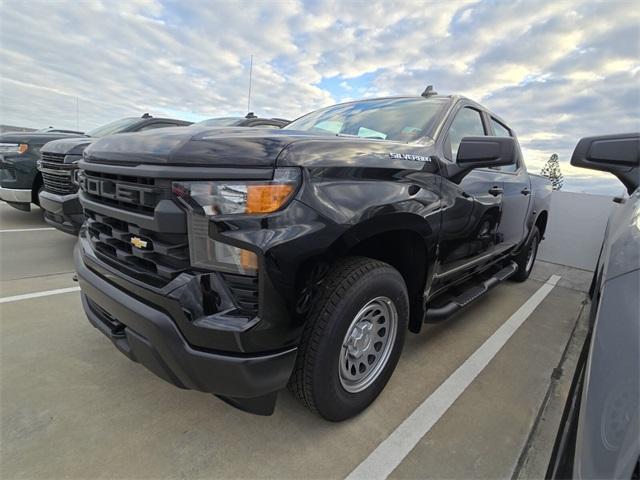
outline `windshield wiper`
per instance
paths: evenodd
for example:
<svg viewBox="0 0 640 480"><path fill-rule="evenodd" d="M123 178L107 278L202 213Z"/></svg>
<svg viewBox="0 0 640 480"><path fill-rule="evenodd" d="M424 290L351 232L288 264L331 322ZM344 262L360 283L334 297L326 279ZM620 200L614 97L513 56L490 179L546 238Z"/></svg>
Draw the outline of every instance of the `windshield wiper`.
<svg viewBox="0 0 640 480"><path fill-rule="evenodd" d="M366 137L352 134L338 133L337 132L336 136L341 137L355 138L366 139L372 139L387 140L383 137L377 136L368 136Z"/></svg>

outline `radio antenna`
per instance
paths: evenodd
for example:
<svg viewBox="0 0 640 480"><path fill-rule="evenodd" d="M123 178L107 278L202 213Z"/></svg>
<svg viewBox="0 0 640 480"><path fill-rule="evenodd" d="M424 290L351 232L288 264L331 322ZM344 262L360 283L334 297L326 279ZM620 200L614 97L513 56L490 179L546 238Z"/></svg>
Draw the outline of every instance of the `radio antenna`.
<svg viewBox="0 0 640 480"><path fill-rule="evenodd" d="M247 111L250 112L251 110L251 106L250 108L251 103L251 99L252 79L252 75L253 59L253 55L251 55L250 62L250 70L249 81L248 102Z"/></svg>

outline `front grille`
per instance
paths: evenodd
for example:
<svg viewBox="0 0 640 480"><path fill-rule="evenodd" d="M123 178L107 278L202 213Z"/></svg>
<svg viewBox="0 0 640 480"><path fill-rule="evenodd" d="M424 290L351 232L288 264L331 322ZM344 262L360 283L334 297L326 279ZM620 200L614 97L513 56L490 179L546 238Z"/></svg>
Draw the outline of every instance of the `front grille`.
<svg viewBox="0 0 640 480"><path fill-rule="evenodd" d="M258 309L258 295L259 290L258 285L258 278L249 276L224 273L221 275L225 281L239 308L244 312L256 314Z"/></svg>
<svg viewBox="0 0 640 480"><path fill-rule="evenodd" d="M64 159L66 155L67 154L41 152L41 160L44 161L54 163L64 163Z"/></svg>
<svg viewBox="0 0 640 480"><path fill-rule="evenodd" d="M0 164L0 168L6 172L6 174L8 174L10 178L15 178L16 176L16 171L15 166L13 163L3 162Z"/></svg>
<svg viewBox="0 0 640 480"><path fill-rule="evenodd" d="M156 287L163 287L184 272L198 274L191 266L189 251L189 240L186 230L181 233L169 233L165 231L164 217L155 211L159 202L171 199L171 180L101 172L96 170L83 170L79 178L82 197L93 201L85 204L87 239L91 242L94 253L102 261L125 275ZM258 278L237 274L219 273L239 311L244 315L257 315L259 304ZM207 238L207 221L202 236ZM138 218L154 219L153 223L144 221ZM142 221L146 228L140 226L136 221ZM100 209L97 204L112 208Z"/></svg>
<svg viewBox="0 0 640 480"><path fill-rule="evenodd" d="M51 153L41 152L40 170L42 174L45 191L65 195L77 192L77 186L72 183L71 176L76 167L74 164L64 164L65 154Z"/></svg>
<svg viewBox="0 0 640 480"><path fill-rule="evenodd" d="M132 223L85 210L88 218L86 223L89 238L97 255L105 262L131 276L157 286L162 286L189 268L188 239L186 234L172 234L156 232L142 228ZM134 242L139 240L137 248L132 242L132 238Z"/></svg>
<svg viewBox="0 0 640 480"><path fill-rule="evenodd" d="M170 198L171 194L170 181L157 181L153 178L111 174L100 172L84 171L79 180L83 191L89 198L100 203L118 207L127 210L147 214L152 214L159 200Z"/></svg>

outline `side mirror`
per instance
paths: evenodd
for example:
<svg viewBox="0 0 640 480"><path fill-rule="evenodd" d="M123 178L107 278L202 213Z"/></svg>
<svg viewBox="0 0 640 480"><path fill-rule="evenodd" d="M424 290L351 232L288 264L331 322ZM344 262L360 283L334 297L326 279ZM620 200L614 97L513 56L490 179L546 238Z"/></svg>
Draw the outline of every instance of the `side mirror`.
<svg viewBox="0 0 640 480"><path fill-rule="evenodd" d="M465 169L485 168L509 165L514 164L516 159L516 147L514 139L510 137L499 137L481 136L479 137L467 137L463 138L458 148L456 162L459 166Z"/></svg>
<svg viewBox="0 0 640 480"><path fill-rule="evenodd" d="M610 172L620 179L627 189L629 194L639 187L640 181L640 133L633 133L629 134L621 134L589 137L583 138L579 141L573 153L570 164L574 166L596 170Z"/></svg>

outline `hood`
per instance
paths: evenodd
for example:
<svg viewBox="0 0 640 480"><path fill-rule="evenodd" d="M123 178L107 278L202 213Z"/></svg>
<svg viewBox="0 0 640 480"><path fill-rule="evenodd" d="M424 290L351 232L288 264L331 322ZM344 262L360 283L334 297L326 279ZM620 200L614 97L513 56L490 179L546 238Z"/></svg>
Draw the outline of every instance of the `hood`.
<svg viewBox="0 0 640 480"><path fill-rule="evenodd" d="M254 128L238 127L218 128L179 127L144 131L146 132L120 134L103 138L93 143L84 152L85 160L89 162L129 164L200 165L233 166L272 166L281 151L290 143L301 137L309 137L308 132L298 132L268 128Z"/></svg>
<svg viewBox="0 0 640 480"><path fill-rule="evenodd" d="M41 148L41 152L71 155L81 155L86 147L97 140L96 138L86 137L80 138L68 138L55 140L47 143Z"/></svg>
<svg viewBox="0 0 640 480"><path fill-rule="evenodd" d="M87 137L79 134L75 134L32 132L8 132L0 135L0 143L22 143L32 145L41 145L54 140L65 138L75 138L82 137L87 138Z"/></svg>
<svg viewBox="0 0 640 480"><path fill-rule="evenodd" d="M415 145L361 138L347 137L300 131L265 128L228 127L217 128L178 127L105 137L91 144L83 153L86 162L126 164L207 165L236 167L251 166L261 167L279 165L310 165L346 164L388 167L396 163L402 168L407 168L407 161L394 159L393 154L415 156L432 154L432 144ZM425 164L418 159L414 162L416 170L423 169Z"/></svg>

